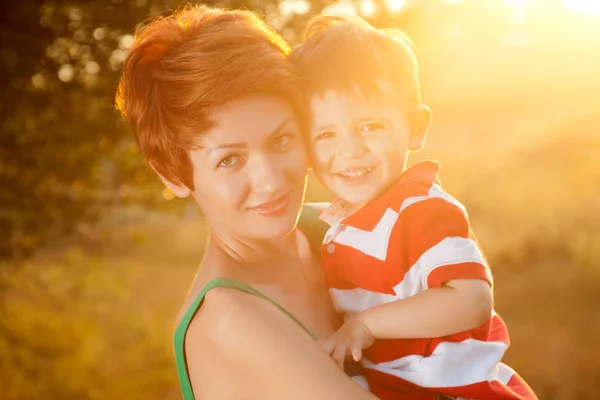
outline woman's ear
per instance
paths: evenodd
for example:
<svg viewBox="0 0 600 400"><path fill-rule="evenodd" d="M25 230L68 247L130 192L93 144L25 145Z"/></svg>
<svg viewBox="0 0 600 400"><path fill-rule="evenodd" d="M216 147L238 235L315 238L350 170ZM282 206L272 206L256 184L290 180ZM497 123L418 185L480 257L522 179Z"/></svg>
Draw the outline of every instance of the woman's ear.
<svg viewBox="0 0 600 400"><path fill-rule="evenodd" d="M168 189L176 196L180 198L185 198L189 196L191 192L187 186L181 184L175 183L165 178L162 174L158 172L154 165L150 163L151 167L156 173Z"/></svg>
<svg viewBox="0 0 600 400"><path fill-rule="evenodd" d="M429 107L425 105L420 105L412 115L411 122L411 132L408 147L410 151L418 151L422 149L424 145L432 118L432 113Z"/></svg>

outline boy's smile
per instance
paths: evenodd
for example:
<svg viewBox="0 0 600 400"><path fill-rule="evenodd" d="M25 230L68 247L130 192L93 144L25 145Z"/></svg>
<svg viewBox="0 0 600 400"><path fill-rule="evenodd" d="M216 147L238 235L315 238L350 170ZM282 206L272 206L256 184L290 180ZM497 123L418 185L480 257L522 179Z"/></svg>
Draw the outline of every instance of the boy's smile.
<svg viewBox="0 0 600 400"><path fill-rule="evenodd" d="M336 175L346 181L346 184L354 186L355 185L359 185L368 179L370 174L376 167L359 167L347 169L337 174Z"/></svg>
<svg viewBox="0 0 600 400"><path fill-rule="evenodd" d="M320 95L311 97L312 120L309 139L309 147L313 168L316 175L323 184L351 205L353 209L358 208L382 194L395 183L405 167L407 151L421 149L429 121L429 110L425 108L427 118L424 133L415 131L413 120L409 118L400 101L391 96L372 95L368 96L329 90Z"/></svg>

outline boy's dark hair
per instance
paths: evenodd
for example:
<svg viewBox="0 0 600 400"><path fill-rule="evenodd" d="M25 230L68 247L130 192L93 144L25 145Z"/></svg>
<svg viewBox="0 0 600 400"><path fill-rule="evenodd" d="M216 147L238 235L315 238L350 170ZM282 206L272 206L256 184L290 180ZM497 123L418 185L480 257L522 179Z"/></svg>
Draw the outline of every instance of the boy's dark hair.
<svg viewBox="0 0 600 400"><path fill-rule="evenodd" d="M291 59L303 79L306 90L310 93L322 94L325 90L332 90L368 94L375 93L382 94L379 81L391 84L393 90L407 100L409 105L418 106L421 101L417 63L411 40L403 32L393 29L376 29L360 17L350 16L327 16L321 15L310 20L304 32L303 43L293 49Z"/></svg>

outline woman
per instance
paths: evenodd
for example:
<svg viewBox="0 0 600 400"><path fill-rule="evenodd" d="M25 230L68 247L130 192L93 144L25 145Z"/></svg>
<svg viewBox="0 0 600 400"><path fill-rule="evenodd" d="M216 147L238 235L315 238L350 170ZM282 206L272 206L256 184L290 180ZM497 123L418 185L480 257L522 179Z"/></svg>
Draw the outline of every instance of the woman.
<svg viewBox="0 0 600 400"><path fill-rule="evenodd" d="M117 98L119 108L129 122L145 157L169 189L179 197L193 196L204 214L211 233L200 271L184 304L175 342L182 391L186 399L370 399L374 398L344 374L317 345L315 337L327 338L341 323L333 311L321 278L317 254L311 248L308 231L296 228L306 185L307 161L301 135L296 77L287 59L290 49L284 41L251 12L192 7L153 22L140 31L125 64ZM306 217L300 216L300 223L308 226Z"/></svg>

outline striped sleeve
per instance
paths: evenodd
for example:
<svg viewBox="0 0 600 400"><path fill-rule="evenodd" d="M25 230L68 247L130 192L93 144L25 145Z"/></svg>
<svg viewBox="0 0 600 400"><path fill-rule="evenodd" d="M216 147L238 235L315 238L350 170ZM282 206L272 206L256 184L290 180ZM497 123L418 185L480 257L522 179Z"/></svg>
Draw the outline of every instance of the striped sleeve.
<svg viewBox="0 0 600 400"><path fill-rule="evenodd" d="M438 287L449 281L459 279L481 279L492 285L492 277L483 255L471 231L465 209L460 203L446 194L435 196L435 190L442 191L437 187L433 187L429 196L419 197L418 201L407 199L403 204L403 208L400 212L397 226L402 230L400 236L404 255L407 259L411 272L417 276L423 288Z"/></svg>

